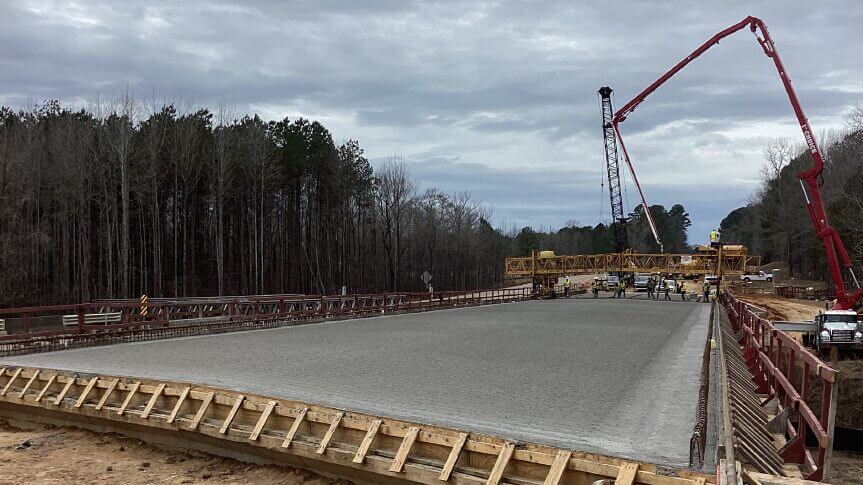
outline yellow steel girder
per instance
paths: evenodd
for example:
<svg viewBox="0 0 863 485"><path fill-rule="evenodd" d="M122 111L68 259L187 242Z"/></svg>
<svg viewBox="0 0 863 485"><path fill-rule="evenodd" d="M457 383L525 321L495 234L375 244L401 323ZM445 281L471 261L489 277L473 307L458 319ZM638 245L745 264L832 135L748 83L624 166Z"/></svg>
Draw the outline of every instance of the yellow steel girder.
<svg viewBox="0 0 863 485"><path fill-rule="evenodd" d="M628 253L616 253L585 255L538 257L540 256L506 258L505 271L507 276L559 276L581 274L593 274L613 272L713 274L717 271L717 253L673 254L644 254ZM753 267L760 266L760 256L750 256L744 251L730 251L722 253L722 270L724 274L741 274L748 271Z"/></svg>

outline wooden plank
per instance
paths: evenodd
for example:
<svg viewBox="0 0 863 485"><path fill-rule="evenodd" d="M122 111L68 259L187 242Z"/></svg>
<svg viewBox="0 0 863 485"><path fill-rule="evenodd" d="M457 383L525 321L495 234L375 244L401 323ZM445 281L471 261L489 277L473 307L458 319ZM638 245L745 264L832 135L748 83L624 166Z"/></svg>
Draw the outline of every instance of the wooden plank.
<svg viewBox="0 0 863 485"><path fill-rule="evenodd" d="M188 396L191 389L190 387L186 387L178 398L178 400L169 417L166 423L172 423L176 418L185 400Z"/></svg>
<svg viewBox="0 0 863 485"><path fill-rule="evenodd" d="M259 436L269 417L273 410L277 404L277 401L271 399L267 404L260 417L255 427L249 437L249 440L256 441Z"/></svg>
<svg viewBox="0 0 863 485"><path fill-rule="evenodd" d="M10 379L0 393L0 396L5 396L5 395L9 389L10 390L12 385L21 373L23 369L22 368L18 368L13 374Z"/></svg>
<svg viewBox="0 0 863 485"><path fill-rule="evenodd" d="M148 419L151 412L154 407L156 402L164 390L167 384L161 383L153 393L146 406L142 414L141 413L141 418Z"/></svg>
<svg viewBox="0 0 863 485"><path fill-rule="evenodd" d="M222 425L219 431L220 434L225 434L230 426L245 398L245 395L238 395L235 399L234 403L230 411Z"/></svg>
<svg viewBox="0 0 863 485"><path fill-rule="evenodd" d="M294 421L283 442L281 446L283 448L288 448L290 445L300 426L308 411L308 407L303 407L299 412Z"/></svg>
<svg viewBox="0 0 863 485"><path fill-rule="evenodd" d="M19 394L19 398L24 398L26 394L29 390L39 375L40 374L40 370L35 370L33 375L30 378L27 383Z"/></svg>
<svg viewBox="0 0 863 485"><path fill-rule="evenodd" d="M138 390L141 385L141 382L135 382L129 390L129 392L121 406L117 412L117 415L122 415L125 411L128 406L131 402L135 394Z"/></svg>
<svg viewBox="0 0 863 485"><path fill-rule="evenodd" d="M316 450L316 454L323 454L326 450L326 448L338 427L344 415L343 411L336 414L336 415L332 421L319 446Z"/></svg>
<svg viewBox="0 0 863 485"><path fill-rule="evenodd" d="M97 376L91 379L88 383L76 402L74 407L79 408L83 405L88 395L92 390L95 385L97 384L99 377Z"/></svg>
<svg viewBox="0 0 863 485"><path fill-rule="evenodd" d="M404 464L420 430L420 427L411 427L405 435L399 449L396 454L393 462L390 468L390 472L400 472L403 470Z"/></svg>
<svg viewBox="0 0 863 485"><path fill-rule="evenodd" d="M56 375L51 375L51 376L45 385L42 389L37 396L35 400L37 402L41 401L41 400L51 386L56 380L57 375L55 374Z"/></svg>
<svg viewBox="0 0 863 485"><path fill-rule="evenodd" d="M615 485L632 485L638 470L638 463L624 463L621 467L615 481Z"/></svg>
<svg viewBox="0 0 863 485"><path fill-rule="evenodd" d="M457 438L445 463L441 473L438 478L440 481L448 481L451 473L467 440L468 434L466 433L460 433Z"/></svg>
<svg viewBox="0 0 863 485"><path fill-rule="evenodd" d="M76 380L76 377L72 376L68 380L66 384L56 398L54 402L55 405L60 405L67 394Z"/></svg>
<svg viewBox="0 0 863 485"><path fill-rule="evenodd" d="M544 482L544 485L558 485L566 469L573 452L566 450L559 450L552 464Z"/></svg>
<svg viewBox="0 0 863 485"><path fill-rule="evenodd" d="M189 427L190 430L196 430L202 419L206 411L214 398L215 394L211 392L206 395L202 401L194 418L192 422Z"/></svg>
<svg viewBox="0 0 863 485"><path fill-rule="evenodd" d="M362 464L367 453L380 427L382 420L378 419L374 419L370 424L366 434L359 447L353 459L353 463Z"/></svg>
<svg viewBox="0 0 863 485"><path fill-rule="evenodd" d="M503 476L504 472L515 449L515 444L511 442L507 442L502 448L488 479L485 485L498 485Z"/></svg>
<svg viewBox="0 0 863 485"><path fill-rule="evenodd" d="M101 410L106 403L109 397L115 389L119 383L119 379L115 379L115 380L111 382L103 394L103 395L99 402L94 409Z"/></svg>

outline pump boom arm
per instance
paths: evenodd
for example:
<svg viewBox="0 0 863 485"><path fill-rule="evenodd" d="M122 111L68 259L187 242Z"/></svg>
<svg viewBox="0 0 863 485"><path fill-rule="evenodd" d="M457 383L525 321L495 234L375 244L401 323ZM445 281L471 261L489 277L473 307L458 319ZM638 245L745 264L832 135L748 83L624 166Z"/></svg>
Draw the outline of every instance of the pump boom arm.
<svg viewBox="0 0 863 485"><path fill-rule="evenodd" d="M822 173L824 165L823 157L786 71L766 26L762 20L756 17L750 16L716 34L679 62L617 111L612 122L623 152L625 161L634 176L633 167L618 125L622 122L651 94L691 62L726 37L748 26L767 57L772 59L785 89L800 126L813 162L809 169L797 175L804 193L808 210L815 228L816 235L821 239L825 247L830 274L836 290L837 299L834 305L834 309L851 309L861 296L860 286L853 272L851 260L837 231L829 225L817 178ZM843 276L843 268L848 270L856 288L850 293L846 291Z"/></svg>

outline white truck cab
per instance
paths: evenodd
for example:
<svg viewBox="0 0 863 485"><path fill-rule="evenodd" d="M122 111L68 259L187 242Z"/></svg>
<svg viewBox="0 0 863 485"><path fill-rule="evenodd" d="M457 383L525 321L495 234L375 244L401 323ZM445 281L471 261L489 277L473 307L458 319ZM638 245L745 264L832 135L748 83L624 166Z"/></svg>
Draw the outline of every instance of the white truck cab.
<svg viewBox="0 0 863 485"><path fill-rule="evenodd" d="M815 321L817 325L816 345L819 350L823 351L835 346L844 349L863 349L863 327L859 321L857 312L852 310L829 310L816 316Z"/></svg>

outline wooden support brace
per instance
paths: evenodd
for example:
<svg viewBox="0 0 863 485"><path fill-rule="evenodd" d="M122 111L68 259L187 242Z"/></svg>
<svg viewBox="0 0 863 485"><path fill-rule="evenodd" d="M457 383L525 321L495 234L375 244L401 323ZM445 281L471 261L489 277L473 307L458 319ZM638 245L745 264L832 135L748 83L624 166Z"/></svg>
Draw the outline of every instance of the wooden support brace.
<svg viewBox="0 0 863 485"><path fill-rule="evenodd" d="M219 431L220 434L225 434L229 428L231 424L243 402L246 396L242 395L238 395L235 399L234 404L222 425Z"/></svg>
<svg viewBox="0 0 863 485"><path fill-rule="evenodd" d="M188 396L190 392L191 388L187 386L182 392L178 399L178 400L169 417L166 423L172 423L176 418L185 400Z"/></svg>
<svg viewBox="0 0 863 485"><path fill-rule="evenodd" d="M281 446L283 448L288 448L290 445L300 426L308 410L308 407L303 407L298 413L296 417Z"/></svg>
<svg viewBox="0 0 863 485"><path fill-rule="evenodd" d="M438 478L442 481L448 481L468 437L467 433L460 433L457 438L445 463L441 473Z"/></svg>
<svg viewBox="0 0 863 485"><path fill-rule="evenodd" d="M325 452L328 445L339 425L344 415L344 412L339 412L334 418L330 425L321 442L319 446L316 450L316 454L322 454Z"/></svg>
<svg viewBox="0 0 863 485"><path fill-rule="evenodd" d="M371 422L366 434L359 447L353 459L353 463L362 464L367 453L375 437L382 422L379 418Z"/></svg>
<svg viewBox="0 0 863 485"><path fill-rule="evenodd" d="M566 450L559 450L557 453L544 482L544 485L558 485L566 469L573 452Z"/></svg>
<svg viewBox="0 0 863 485"><path fill-rule="evenodd" d="M206 395L201 403L195 416L192 422L189 427L190 430L196 430L204 416L209 406L214 398L215 394L211 392Z"/></svg>
<svg viewBox="0 0 863 485"><path fill-rule="evenodd" d="M41 400L51 386L56 380L57 375L55 374L56 375L52 375L37 396L35 400L37 402L41 401Z"/></svg>
<svg viewBox="0 0 863 485"><path fill-rule="evenodd" d="M119 383L119 379L116 379L110 383L108 387L103 394L99 402L94 409L101 410L106 403L108 399L115 389Z"/></svg>
<svg viewBox="0 0 863 485"><path fill-rule="evenodd" d="M419 427L410 427L404 437L399 449L396 454L393 462L389 470L392 472L402 472L404 464L413 445L416 439L420 429Z"/></svg>
<svg viewBox="0 0 863 485"><path fill-rule="evenodd" d="M508 463L514 452L515 444L511 442L507 442L502 448L487 480L485 485L498 485L503 476L503 475Z"/></svg>
<svg viewBox="0 0 863 485"><path fill-rule="evenodd" d="M76 376L71 376L64 387L61 391L56 398L54 402L55 405L60 405L67 394L76 380Z"/></svg>
<svg viewBox="0 0 863 485"><path fill-rule="evenodd" d="M157 388L152 395L145 408L140 417L147 420L154 407L156 402L164 390L166 385L162 382Z"/></svg>
<svg viewBox="0 0 863 485"><path fill-rule="evenodd" d="M18 368L13 374L10 379L0 393L0 396L4 396L11 387L14 382L22 372L22 368Z"/></svg>
<svg viewBox="0 0 863 485"><path fill-rule="evenodd" d="M122 415L125 411L128 406L131 402L135 394L139 388L141 384L140 382L135 382L129 392L121 406L117 412L117 415Z"/></svg>
<svg viewBox="0 0 863 485"><path fill-rule="evenodd" d="M92 390L95 385L97 384L98 380L98 376L92 378L88 383L76 402L74 407L79 408L83 405L88 395Z"/></svg>
<svg viewBox="0 0 863 485"><path fill-rule="evenodd" d="M33 375L30 378L27 383L22 390L19 395L20 398L24 398L27 392L28 392L32 385L40 374L40 370L35 370Z"/></svg>
<svg viewBox="0 0 863 485"><path fill-rule="evenodd" d="M637 473L639 464L635 463L625 463L621 466L615 481L615 485L632 485Z"/></svg>
<svg viewBox="0 0 863 485"><path fill-rule="evenodd" d="M277 401L273 400L270 400L261 415L255 427L249 437L249 440L253 441L257 440L270 415L277 404Z"/></svg>

